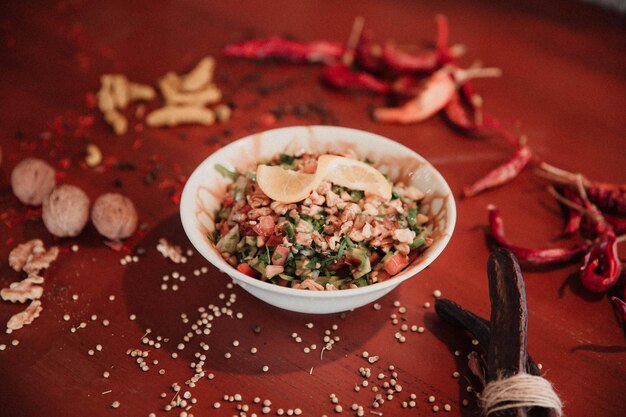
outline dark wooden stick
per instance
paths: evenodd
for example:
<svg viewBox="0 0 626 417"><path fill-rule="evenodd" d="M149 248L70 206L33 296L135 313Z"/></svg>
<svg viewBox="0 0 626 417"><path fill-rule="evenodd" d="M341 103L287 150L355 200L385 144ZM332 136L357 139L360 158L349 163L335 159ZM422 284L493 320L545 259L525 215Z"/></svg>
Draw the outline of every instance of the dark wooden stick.
<svg viewBox="0 0 626 417"><path fill-rule="evenodd" d="M487 361L487 381L492 381L509 377L525 370L527 361L527 323L528 315L524 282L518 262L509 251L499 248L491 253L488 263L488 275L491 306L491 333ZM527 417L527 408L519 407L498 412L493 414L500 417Z"/></svg>
<svg viewBox="0 0 626 417"><path fill-rule="evenodd" d="M487 320L462 307L453 301L448 299L437 299L435 302L435 310L439 317L452 325L463 328L469 332L478 340L479 344L487 348L490 342L490 322ZM533 375L540 376L541 372L535 361L529 355L526 366L526 372Z"/></svg>

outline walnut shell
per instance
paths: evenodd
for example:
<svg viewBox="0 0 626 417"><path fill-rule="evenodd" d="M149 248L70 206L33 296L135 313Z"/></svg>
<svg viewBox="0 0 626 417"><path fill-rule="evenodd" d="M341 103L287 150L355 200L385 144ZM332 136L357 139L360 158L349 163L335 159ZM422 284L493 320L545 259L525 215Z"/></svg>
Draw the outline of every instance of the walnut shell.
<svg viewBox="0 0 626 417"><path fill-rule="evenodd" d="M54 235L60 237L73 237L78 235L84 228L89 218L89 209L90 201L88 197L80 188L70 185L61 185L53 189L48 197L43 202L42 218L45 225L49 232Z"/></svg>
<svg viewBox="0 0 626 417"><path fill-rule="evenodd" d="M54 168L49 164L43 160L36 158L27 158L18 163L13 170L11 176L11 183L13 192L20 201L25 204L35 206L39 206L50 193L56 184Z"/></svg>
<svg viewBox="0 0 626 417"><path fill-rule="evenodd" d="M111 240L119 240L124 239L132 235L137 228L138 218L134 204L130 199L118 193L106 193L97 198L93 206L91 213L91 220L98 232L105 237Z"/></svg>

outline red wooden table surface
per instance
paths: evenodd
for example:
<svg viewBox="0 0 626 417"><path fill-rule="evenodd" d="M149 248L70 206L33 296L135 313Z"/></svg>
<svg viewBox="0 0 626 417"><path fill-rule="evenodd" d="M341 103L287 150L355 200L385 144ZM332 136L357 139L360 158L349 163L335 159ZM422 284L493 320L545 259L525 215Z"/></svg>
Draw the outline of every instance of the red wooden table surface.
<svg viewBox="0 0 626 417"><path fill-rule="evenodd" d="M510 238L531 246L554 244L562 224L558 206L529 169L507 186L458 203L458 226L448 247L432 266L379 301L381 310L368 306L343 315L311 316L291 313L266 305L237 288L228 288L229 279L195 254L182 266L165 259L155 250L159 238L189 248L171 195L179 181L210 153L233 140L264 129L263 116L284 102L295 106L324 105L335 121L306 111L281 118L271 127L329 123L372 131L397 140L431 160L456 193L507 157L512 151L500 139L469 139L452 132L438 116L415 126L383 126L370 120L369 109L384 102L381 97L345 94L322 87L318 81L319 66L260 64L217 57L217 81L229 100L237 106L231 121L222 125L140 130L133 121L127 135L115 137L97 111L86 104L86 94L97 91L101 73L122 72L134 81L152 84L167 71L185 72L205 54L217 55L224 44L250 37L289 34L301 39L346 40L354 17L360 14L379 39L424 45L434 37L434 14L443 13L449 17L452 41L464 43L469 48L462 65L478 60L504 70L502 78L475 82L492 114L527 136L535 154L554 164L605 181L626 183L626 43L624 17L575 1L539 2L440 2L430 4L407 1L281 2L122 2L61 1L35 4L4 2L0 8L0 141L4 157L0 169L0 259L6 260L11 247L33 237L61 247L62 253L46 274L42 316L29 326L0 339L0 414L4 416L115 416L179 415L185 409L163 410L175 394L171 387L175 382L190 393L188 413L198 416L232 416L246 403L250 414L263 412L255 397L272 402L270 414L299 407L305 416L333 415L335 406L328 397L334 393L348 416L353 403L385 416L430 415L433 406L451 405L450 415L479 415L474 394L469 393L465 355L474 348L467 337L438 320L432 307L434 290L486 317L489 313L485 263L489 252L483 234L488 203L501 207ZM626 344L607 297L587 294L571 276L578 267L574 265L550 271L525 273L529 308L529 349L563 399L567 416L620 416L626 408ZM127 242L132 251L146 250L137 263L119 264L124 254L107 248L91 224L78 238L58 240L49 235L37 214L25 220L27 211L12 194L9 183L11 169L25 156L44 157L62 173L62 181L79 185L93 199L106 191L119 191L133 198L145 229ZM211 334L184 339L204 306L226 306L231 293L237 297L230 307L235 317L215 317ZM135 170L90 169L81 164L87 143L97 144L106 158L134 164ZM390 379L389 365L394 365L402 391L376 409L371 407L377 393L371 389ZM396 342L392 313L409 325L424 326L425 333L407 332L405 344ZM162 276L176 272L187 277L177 291L161 290ZM203 377L193 388L186 385L200 359L196 355L205 354L203 368L215 378ZM4 260L0 264L0 284L6 286L18 277ZM142 371L128 349L146 350L149 370ZM2 324L23 307L1 302L0 317ZM372 367L369 385L356 392L354 386L362 383L359 367ZM326 329L339 338L332 350L321 352ZM78 123L93 115L95 122L83 132L75 132ZM143 337L164 339L159 349L141 342ZM361 357L364 350L381 358L371 365ZM242 402L225 402L224 397L241 394ZM414 393L415 408L401 408ZM103 350L87 354L99 343ZM408 310L401 314L395 300ZM149 185L145 175L156 174ZM303 350L315 343L311 354Z"/></svg>

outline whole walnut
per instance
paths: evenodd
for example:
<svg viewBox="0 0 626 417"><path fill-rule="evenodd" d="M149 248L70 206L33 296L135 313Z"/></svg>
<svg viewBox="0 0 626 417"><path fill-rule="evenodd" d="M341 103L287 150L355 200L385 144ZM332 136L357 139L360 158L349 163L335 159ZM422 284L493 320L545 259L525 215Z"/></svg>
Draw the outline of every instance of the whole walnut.
<svg viewBox="0 0 626 417"><path fill-rule="evenodd" d="M98 232L105 237L111 240L120 240L131 236L137 228L138 218L134 204L130 199L118 193L106 193L97 198L93 206L91 213L91 220Z"/></svg>
<svg viewBox="0 0 626 417"><path fill-rule="evenodd" d="M43 160L36 158L26 158L19 163L13 170L11 176L11 183L13 192L20 201L25 204L35 206L39 206L50 193L56 184L54 168L49 164Z"/></svg>
<svg viewBox="0 0 626 417"><path fill-rule="evenodd" d="M42 218L45 225L49 232L54 235L60 237L73 237L78 235L84 228L89 218L89 209L90 201L87 195L78 187L64 184L54 188L50 194L43 202Z"/></svg>

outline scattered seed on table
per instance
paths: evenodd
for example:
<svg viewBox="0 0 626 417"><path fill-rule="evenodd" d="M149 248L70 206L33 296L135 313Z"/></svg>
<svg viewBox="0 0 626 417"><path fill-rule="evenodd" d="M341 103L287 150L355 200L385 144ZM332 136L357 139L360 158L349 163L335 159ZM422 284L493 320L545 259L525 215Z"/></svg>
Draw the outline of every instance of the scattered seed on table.
<svg viewBox="0 0 626 417"><path fill-rule="evenodd" d="M269 370L269 366L266 365L262 367L262 371L264 372L268 372Z"/></svg>
<svg viewBox="0 0 626 417"><path fill-rule="evenodd" d="M120 402L118 401L114 401L111 405L111 407L115 409L119 408L120 404Z"/></svg>
<svg viewBox="0 0 626 417"><path fill-rule="evenodd" d="M63 318L65 321L69 321L70 319L71 318L69 314L65 314L63 317Z"/></svg>
<svg viewBox="0 0 626 417"><path fill-rule="evenodd" d="M435 405L432 407L432 411L434 412L438 412L439 410L439 406Z"/></svg>
<svg viewBox="0 0 626 417"><path fill-rule="evenodd" d="M436 298L438 298L442 296L442 294L440 290L434 290L433 292L433 296Z"/></svg>
<svg viewBox="0 0 626 417"><path fill-rule="evenodd" d="M77 301L79 298L78 294L73 294L72 296L72 300Z"/></svg>
<svg viewBox="0 0 626 417"><path fill-rule="evenodd" d="M432 395L428 397L428 402L431 403L435 402L436 399L434 395L433 397Z"/></svg>
<svg viewBox="0 0 626 417"><path fill-rule="evenodd" d="M431 307L431 303L429 302L425 302L423 305L424 308L429 308Z"/></svg>
<svg viewBox="0 0 626 417"><path fill-rule="evenodd" d="M376 303L373 306L373 308L376 310L380 310L382 306L380 305L382 304Z"/></svg>
<svg viewBox="0 0 626 417"><path fill-rule="evenodd" d="M460 377L460 373L458 371L455 371L452 373L452 377L456 379Z"/></svg>
<svg viewBox="0 0 626 417"><path fill-rule="evenodd" d="M131 314L129 317L129 320L133 321L136 320L136 316L135 314Z"/></svg>
<svg viewBox="0 0 626 417"><path fill-rule="evenodd" d="M213 405L213 406L215 409L219 409L221 407L221 403L219 402L215 402Z"/></svg>

